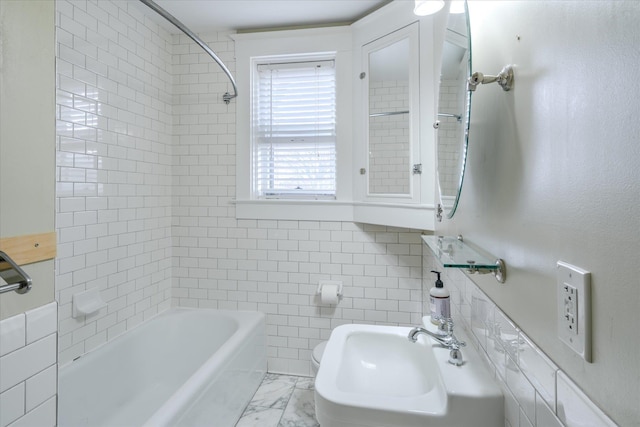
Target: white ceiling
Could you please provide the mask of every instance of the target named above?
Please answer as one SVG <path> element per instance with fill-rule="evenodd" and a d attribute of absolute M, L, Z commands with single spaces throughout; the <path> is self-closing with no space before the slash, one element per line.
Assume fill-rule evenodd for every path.
<path fill-rule="evenodd" d="M 166 10 L 195 33 L 216 30 L 237 30 L 260 29 L 301 26 L 317 26 L 338 23 L 352 23 L 385 4 L 391 0 L 154 0 L 158 5 Z M 152 12 L 150 13 L 157 16 L 154 20 L 173 33 L 180 32 L 172 25 Z"/>

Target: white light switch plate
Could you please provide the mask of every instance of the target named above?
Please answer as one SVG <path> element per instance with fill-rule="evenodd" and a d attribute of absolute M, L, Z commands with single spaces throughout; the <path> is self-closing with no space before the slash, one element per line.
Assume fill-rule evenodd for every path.
<path fill-rule="evenodd" d="M 591 311 L 590 272 L 558 260 L 557 265 L 557 299 L 558 337 L 586 361 L 591 363 Z"/>

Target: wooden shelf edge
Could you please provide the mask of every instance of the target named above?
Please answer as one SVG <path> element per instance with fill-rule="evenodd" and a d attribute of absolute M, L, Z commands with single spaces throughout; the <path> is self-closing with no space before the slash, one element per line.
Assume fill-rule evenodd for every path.
<path fill-rule="evenodd" d="M 0 250 L 6 253 L 18 265 L 24 265 L 56 258 L 56 232 L 50 232 L 44 233 L 4 238 L 0 238 Z"/>

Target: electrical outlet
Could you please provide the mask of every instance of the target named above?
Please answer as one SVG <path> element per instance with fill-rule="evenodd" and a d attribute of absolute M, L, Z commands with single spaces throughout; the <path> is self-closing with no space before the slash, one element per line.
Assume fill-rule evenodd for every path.
<path fill-rule="evenodd" d="M 571 335 L 578 335 L 578 293 L 576 288 L 566 283 L 561 286 L 562 304 L 564 308 L 563 316 L 560 318 L 561 326 L 565 328 Z"/>
<path fill-rule="evenodd" d="M 557 280 L 558 286 L 557 291 L 558 337 L 586 361 L 591 363 L 591 324 L 590 301 L 590 273 L 580 268 L 558 260 L 557 265 Z"/>

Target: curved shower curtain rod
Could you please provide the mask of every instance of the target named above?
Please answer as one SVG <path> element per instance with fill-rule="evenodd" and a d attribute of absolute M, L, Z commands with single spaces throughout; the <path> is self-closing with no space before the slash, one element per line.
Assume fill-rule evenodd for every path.
<path fill-rule="evenodd" d="M 139 0 L 144 4 L 156 12 L 175 26 L 200 46 L 204 50 L 208 53 L 221 68 L 229 78 L 233 87 L 234 93 L 233 95 L 227 92 L 223 95 L 223 99 L 226 104 L 229 104 L 231 99 L 237 97 L 238 93 L 236 83 L 233 77 L 228 69 L 222 61 L 209 46 L 205 43 L 195 34 L 171 14 L 151 0 Z"/>

